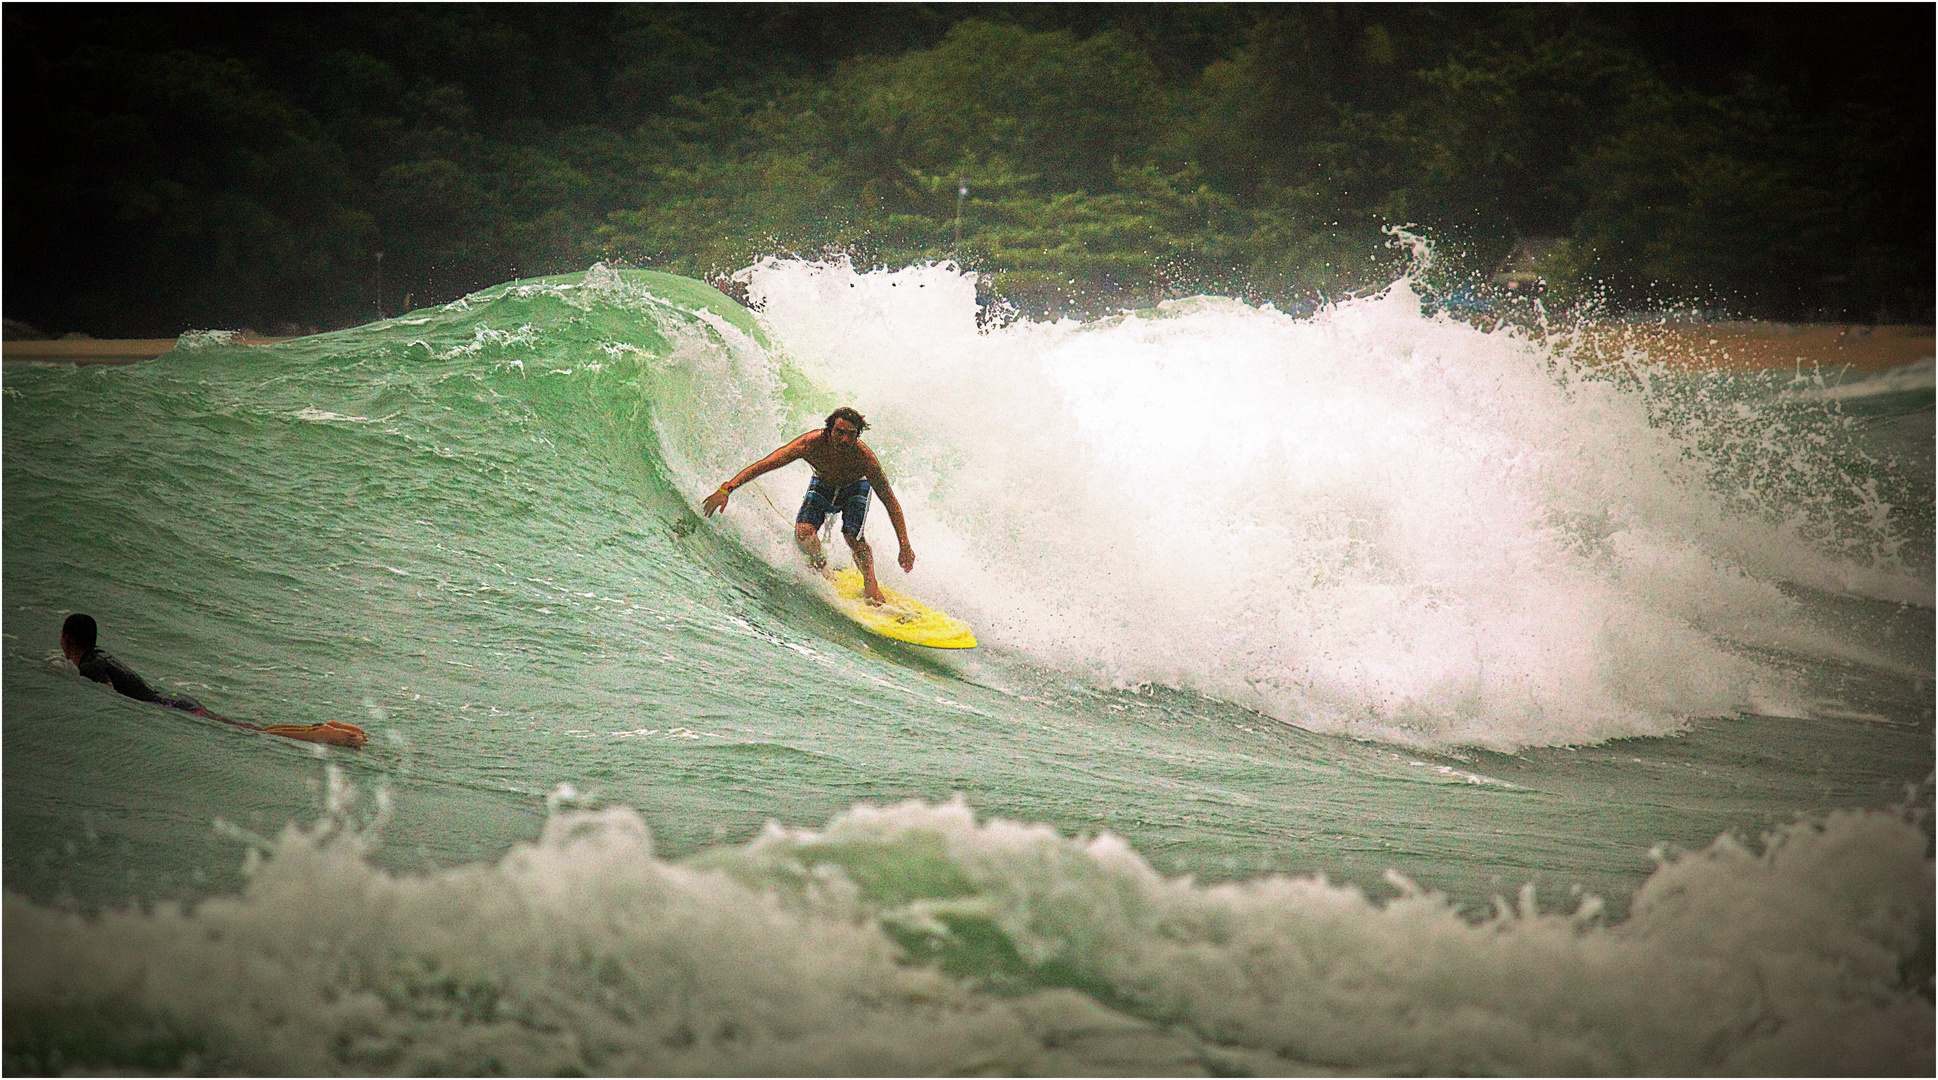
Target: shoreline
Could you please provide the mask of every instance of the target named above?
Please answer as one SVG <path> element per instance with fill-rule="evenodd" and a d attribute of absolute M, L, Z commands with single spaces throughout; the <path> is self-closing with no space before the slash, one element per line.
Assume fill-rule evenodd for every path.
<path fill-rule="evenodd" d="M 1685 371 L 1784 371 L 1845 368 L 1866 373 L 1895 369 L 1934 356 L 1934 327 L 1924 325 L 1802 324 L 1733 322 L 1700 324 L 1601 323 L 1553 331 L 1546 338 L 1557 347 L 1598 350 L 1608 356 L 1630 346 L 1647 353 L 1649 358 Z"/>
<path fill-rule="evenodd" d="M 1550 332 L 1546 339 L 1556 346 L 1616 351 L 1633 346 L 1646 352 L 1650 358 L 1684 370 L 1748 371 L 1811 368 L 1848 368 L 1862 373 L 1888 370 L 1934 356 L 1934 327 L 1919 325 L 1798 324 L 1737 322 L 1704 324 L 1601 323 Z M 156 358 L 177 348 L 178 339 L 64 339 L 3 342 L 4 364 L 133 364 Z M 239 338 L 233 344 L 254 345 L 273 344 L 294 339 L 252 337 Z"/>

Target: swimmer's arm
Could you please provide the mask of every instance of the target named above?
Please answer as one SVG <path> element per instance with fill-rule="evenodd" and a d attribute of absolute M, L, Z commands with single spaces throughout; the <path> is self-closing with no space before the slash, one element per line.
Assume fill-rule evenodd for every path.
<path fill-rule="evenodd" d="M 225 717 L 198 706 L 184 711 L 196 716 L 218 721 L 231 726 L 251 731 L 276 735 L 296 740 L 356 748 L 365 746 L 368 734 L 356 726 L 336 721 L 307 725 L 265 725 Z"/>
<path fill-rule="evenodd" d="M 803 434 L 743 470 L 703 500 L 703 510 L 706 517 L 725 508 L 732 491 L 761 475 L 790 463 L 803 457 L 821 433 L 815 431 Z"/>

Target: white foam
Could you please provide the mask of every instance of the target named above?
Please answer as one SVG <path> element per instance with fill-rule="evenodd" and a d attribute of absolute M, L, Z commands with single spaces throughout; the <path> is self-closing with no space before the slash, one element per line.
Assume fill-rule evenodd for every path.
<path fill-rule="evenodd" d="M 972 278 L 944 265 L 860 274 L 847 265 L 767 261 L 742 274 L 777 351 L 767 371 L 745 356 L 708 356 L 706 428 L 672 433 L 670 455 L 709 463 L 688 481 L 700 494 L 788 434 L 789 405 L 778 395 L 793 370 L 826 402 L 857 404 L 909 515 L 920 566 L 909 587 L 972 621 L 986 644 L 1111 685 L 1163 683 L 1237 702 L 1311 729 L 1427 744 L 1554 745 L 1675 731 L 1688 717 L 1783 707 L 1798 691 L 1742 655 L 1737 644 L 1852 652 L 1804 622 L 1778 582 L 1928 598 L 1930 584 L 1824 555 L 1781 522 L 1742 512 L 1708 486 L 1710 461 L 1652 417 L 1645 392 L 1586 377 L 1521 335 L 1424 315 L 1409 282 L 1303 319 L 1207 297 L 1084 324 L 1019 322 L 978 332 Z M 785 518 L 756 504 L 737 527 L 779 565 L 790 565 Z"/>
<path fill-rule="evenodd" d="M 255 863 L 244 895 L 86 919 L 5 896 L 5 992 L 10 1060 L 31 1068 L 111 1067 L 275 1074 L 1181 1074 L 1365 1071 L 1459 1074 L 1928 1073 L 1932 1067 L 1933 1008 L 1915 987 L 1928 973 L 1934 876 L 1923 833 L 1892 813 L 1849 812 L 1779 830 L 1757 850 L 1730 838 L 1662 865 L 1642 889 L 1626 924 L 1603 926 L 1592 897 L 1568 915 L 1541 912 L 1531 890 L 1479 920 L 1393 876 L 1401 896 L 1382 902 L 1318 878 L 1274 878 L 1210 887 L 1160 875 L 1115 837 L 1072 841 L 1045 827 L 975 820 L 963 805 L 851 809 L 819 832 L 773 830 L 750 845 L 671 864 L 654 856 L 646 829 L 631 811 L 557 810 L 540 837 L 496 862 L 398 878 L 362 858 L 360 837 L 340 829 L 286 830 Z"/>

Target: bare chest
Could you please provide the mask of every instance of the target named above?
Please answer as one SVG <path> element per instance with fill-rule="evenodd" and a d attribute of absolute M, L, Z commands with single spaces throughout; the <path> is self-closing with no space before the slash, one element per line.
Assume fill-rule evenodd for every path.
<path fill-rule="evenodd" d="M 866 460 L 858 450 L 845 450 L 822 443 L 809 448 L 802 456 L 812 467 L 816 475 L 830 482 L 845 484 L 866 475 Z"/>

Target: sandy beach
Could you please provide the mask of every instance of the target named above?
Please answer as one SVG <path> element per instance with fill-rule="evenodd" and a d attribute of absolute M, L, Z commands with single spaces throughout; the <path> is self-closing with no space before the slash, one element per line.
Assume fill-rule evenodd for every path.
<path fill-rule="evenodd" d="M 1597 324 L 1553 336 L 1574 337 L 1583 346 L 1615 355 L 1628 346 L 1646 351 L 1651 358 L 1685 370 L 1724 370 L 1733 371 L 1849 368 L 1861 372 L 1884 371 L 1934 356 L 1934 327 L 1917 325 L 1797 324 L 1762 322 L 1733 322 L 1685 325 L 1632 323 Z"/>
<path fill-rule="evenodd" d="M 173 350 L 179 339 L 105 339 L 77 338 L 53 340 L 7 341 L 3 345 L 4 362 L 9 365 L 18 363 L 97 364 L 129 364 L 152 359 Z M 290 339 L 246 336 L 236 339 L 235 344 L 268 344 Z"/>

